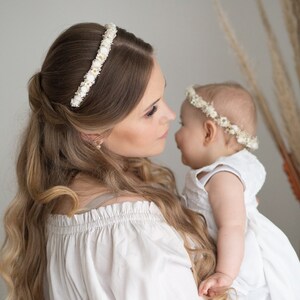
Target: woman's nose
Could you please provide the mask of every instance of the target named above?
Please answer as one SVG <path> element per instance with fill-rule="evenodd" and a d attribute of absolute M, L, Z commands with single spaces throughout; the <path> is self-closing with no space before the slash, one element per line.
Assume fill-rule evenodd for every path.
<path fill-rule="evenodd" d="M 175 120 L 176 116 L 176 113 L 166 104 L 167 117 L 169 121 Z"/>
<path fill-rule="evenodd" d="M 176 113 L 171 109 L 170 108 L 171 118 L 172 121 L 176 119 Z"/>
<path fill-rule="evenodd" d="M 163 124 L 167 123 L 169 122 L 175 120 L 176 116 L 175 112 L 165 103 L 167 102 L 164 102 L 164 109 L 163 107 L 160 123 Z"/>

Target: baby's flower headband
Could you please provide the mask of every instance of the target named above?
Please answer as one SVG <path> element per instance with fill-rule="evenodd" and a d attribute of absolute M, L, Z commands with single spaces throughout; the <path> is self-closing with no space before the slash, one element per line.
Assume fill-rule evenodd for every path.
<path fill-rule="evenodd" d="M 250 150 L 254 150 L 258 149 L 258 142 L 257 137 L 252 137 L 246 132 L 241 130 L 237 125 L 231 124 L 229 120 L 225 117 L 218 114 L 213 105 L 207 102 L 200 96 L 196 92 L 192 86 L 187 89 L 186 95 L 189 102 L 195 107 L 200 109 L 205 115 L 213 120 L 217 124 L 223 128 L 228 133 L 236 137 L 237 142 L 243 145 Z"/>
<path fill-rule="evenodd" d="M 111 48 L 114 38 L 116 37 L 117 29 L 116 25 L 112 23 L 105 25 L 106 30 L 104 34 L 97 53 L 96 57 L 93 61 L 91 66 L 89 70 L 85 75 L 83 80 L 75 93 L 74 97 L 71 100 L 70 105 L 73 107 L 79 107 L 84 99 L 87 95 L 91 87 L 95 82 L 95 80 L 100 73 L 102 67 L 107 58 Z"/>

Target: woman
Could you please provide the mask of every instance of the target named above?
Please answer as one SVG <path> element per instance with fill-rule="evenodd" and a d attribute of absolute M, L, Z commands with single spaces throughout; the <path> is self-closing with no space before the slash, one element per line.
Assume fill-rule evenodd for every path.
<path fill-rule="evenodd" d="M 175 186 L 174 177 L 170 170 L 152 163 L 147 157 L 159 154 L 163 151 L 170 121 L 176 117 L 164 101 L 165 81 L 151 46 L 127 31 L 112 24 L 104 26 L 92 23 L 73 25 L 58 37 L 50 48 L 40 71 L 33 76 L 29 83 L 29 99 L 32 112 L 24 137 L 17 165 L 19 190 L 5 217 L 6 238 L 1 253 L 1 272 L 9 287 L 11 299 L 198 299 L 197 284 L 213 272 L 215 265 L 215 248 L 207 233 L 204 220 L 196 214 L 181 206 Z"/>

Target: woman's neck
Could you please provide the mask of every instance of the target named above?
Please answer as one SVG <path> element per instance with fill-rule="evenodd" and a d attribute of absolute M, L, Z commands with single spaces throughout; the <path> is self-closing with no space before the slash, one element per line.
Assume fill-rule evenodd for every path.
<path fill-rule="evenodd" d="M 79 173 L 72 182 L 69 186 L 78 196 L 79 202 L 78 208 L 79 210 L 87 206 L 91 201 L 100 196 L 111 192 L 111 190 L 102 184 L 95 178 L 85 174 Z M 105 201 L 105 205 L 107 205 L 127 201 L 135 201 L 143 199 L 141 196 L 124 190 L 121 194 L 119 194 L 107 201 Z M 54 214 L 68 214 L 72 210 L 73 206 L 71 201 L 67 198 L 60 200 L 53 211 Z M 133 174 L 128 174 L 128 177 L 132 177 L 137 181 L 141 181 Z"/>
<path fill-rule="evenodd" d="M 73 190 L 78 196 L 79 200 L 78 207 L 80 209 L 86 206 L 90 201 L 99 196 L 110 191 L 102 184 L 94 178 L 86 174 L 78 173 L 72 182 L 68 187 Z M 54 214 L 67 214 L 71 210 L 73 206 L 71 201 L 67 198 L 62 198 L 59 202 L 55 207 L 53 211 Z"/>

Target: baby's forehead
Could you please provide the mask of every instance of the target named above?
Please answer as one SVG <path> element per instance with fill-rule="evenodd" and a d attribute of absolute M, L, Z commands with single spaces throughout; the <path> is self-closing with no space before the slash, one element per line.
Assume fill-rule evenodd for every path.
<path fill-rule="evenodd" d="M 188 99 L 185 99 L 182 104 L 181 107 L 180 111 L 180 115 L 181 117 L 190 118 L 198 118 L 199 116 L 199 109 L 195 107 L 190 103 Z"/>
<path fill-rule="evenodd" d="M 181 113 L 191 111 L 192 107 L 192 106 L 187 98 L 182 102 L 181 106 L 180 111 L 181 109 Z"/>

